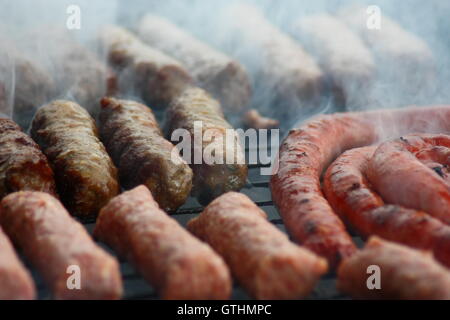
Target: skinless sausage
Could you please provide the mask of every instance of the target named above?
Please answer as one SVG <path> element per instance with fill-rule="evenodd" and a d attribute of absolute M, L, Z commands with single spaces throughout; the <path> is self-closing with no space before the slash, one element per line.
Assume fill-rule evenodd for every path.
<path fill-rule="evenodd" d="M 245 185 L 248 171 L 245 161 L 245 157 L 236 132 L 225 119 L 219 103 L 208 95 L 205 91 L 199 88 L 189 88 L 172 103 L 167 112 L 167 131 L 169 136 L 178 129 L 187 130 L 191 139 L 191 164 L 194 174 L 194 193 L 201 202 L 206 202 L 228 191 L 239 190 Z M 200 163 L 195 163 L 195 154 L 201 155 Z M 202 144 L 196 147 L 195 139 L 202 138 Z M 206 150 L 214 150 L 214 157 L 210 158 Z M 231 143 L 226 139 L 227 133 L 231 136 Z M 196 122 L 201 126 L 200 130 L 196 130 Z"/>
<path fill-rule="evenodd" d="M 327 264 L 325 260 L 316 256 L 307 250 L 290 242 L 286 235 L 269 222 L 265 213 L 243 194 L 230 192 L 214 200 L 199 216 L 188 223 L 188 229 L 200 238 L 210 244 L 218 253 L 222 255 L 236 278 L 251 295 L 258 299 L 293 299 L 305 297 L 311 292 L 319 278 L 327 271 Z"/>
<path fill-rule="evenodd" d="M 147 14 L 141 21 L 138 27 L 138 33 L 141 39 L 151 46 L 182 62 L 192 75 L 200 86 L 209 92 L 220 101 L 225 110 L 237 112 L 243 109 L 249 102 L 251 95 L 251 87 L 249 78 L 247 72 L 241 64 L 230 57 L 196 38 L 163 17 Z"/>
<path fill-rule="evenodd" d="M 36 295 L 34 283 L 29 273 L 22 264 L 17 256 L 11 243 L 0 227 L 0 284 L 1 282 L 0 291 L 0 300 L 25 300 L 34 299 Z"/>
<path fill-rule="evenodd" d="M 119 185 L 117 181 L 117 170 L 98 137 L 97 129 L 94 121 L 84 108 L 73 102 L 62 100 L 58 100 L 40 108 L 32 122 L 31 134 L 35 141 L 40 145 L 54 169 L 58 191 L 62 201 L 72 215 L 83 217 L 96 216 L 100 208 L 119 192 Z"/>
<path fill-rule="evenodd" d="M 0 118 L 0 199 L 10 193 L 17 191 L 26 190 L 42 191 L 55 195 L 56 190 L 53 172 L 45 156 L 41 151 L 39 147 L 29 136 L 25 134 L 15 122 L 9 119 L 4 118 Z"/>
<path fill-rule="evenodd" d="M 231 289 L 231 280 L 228 269 L 222 259 L 208 246 L 195 238 L 159 208 L 148 189 L 144 186 L 139 186 L 116 197 L 101 210 L 94 232 L 95 236 L 109 245 L 121 255 L 129 259 L 143 275 L 145 279 L 155 286 L 163 299 L 228 299 Z"/>
<path fill-rule="evenodd" d="M 41 274 L 56 299 L 117 299 L 121 297 L 122 291 L 122 285 L 118 262 L 111 256 L 95 244 L 83 226 L 73 219 L 57 199 L 46 193 L 25 191 L 11 194 L 4 198 L 0 204 L 0 224 L 15 245 L 19 247 L 27 258 Z M 80 289 L 69 288 L 68 281 L 72 271 L 72 265 L 79 269 Z"/>
<path fill-rule="evenodd" d="M 338 288 L 345 293 L 350 294 L 353 298 L 368 299 L 391 299 L 420 300 L 439 299 L 446 300 L 450 299 L 450 272 L 434 260 L 431 254 L 372 237 L 368 242 L 363 250 L 343 261 L 338 271 Z M 380 275 L 380 289 L 368 289 L 368 279 L 371 275 L 368 268 L 374 266 L 379 268 L 377 274 L 373 273 L 374 277 Z"/>
<path fill-rule="evenodd" d="M 174 153 L 175 147 L 165 139 L 151 110 L 146 106 L 137 102 L 104 97 L 101 102 L 102 108 L 99 118 L 100 133 L 108 151 L 119 169 L 120 180 L 123 186 L 128 189 L 144 184 L 151 190 L 155 199 L 163 210 L 174 211 L 185 202 L 190 193 L 192 186 L 192 171 L 185 161 L 176 153 Z"/>

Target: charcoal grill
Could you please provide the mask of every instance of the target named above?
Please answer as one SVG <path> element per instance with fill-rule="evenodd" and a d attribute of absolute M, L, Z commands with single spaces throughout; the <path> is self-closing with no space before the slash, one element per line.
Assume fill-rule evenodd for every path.
<path fill-rule="evenodd" d="M 285 233 L 286 231 L 285 227 L 279 214 L 272 201 L 269 186 L 270 176 L 260 175 L 260 168 L 270 165 L 255 164 L 249 166 L 248 183 L 241 191 L 245 194 L 267 213 L 269 221 Z M 119 257 L 120 266 L 124 287 L 124 292 L 123 299 L 133 300 L 138 299 L 159 299 L 158 294 L 156 292 L 133 267 L 129 262 Z M 330 273 L 324 276 L 320 281 L 308 299 L 348 299 L 348 297 L 338 292 L 336 288 L 336 276 Z M 171 215 L 174 218 L 182 225 L 185 226 L 189 220 L 201 213 L 204 208 L 195 198 L 189 197 L 185 204 L 178 209 L 176 213 Z M 51 299 L 51 294 L 38 273 L 32 266 L 28 265 L 28 267 L 31 271 L 37 287 L 39 299 Z M 246 147 L 246 158 L 248 159 L 250 153 L 257 153 L 259 150 L 271 152 L 272 149 L 270 145 L 258 143 L 258 145 Z M 251 299 L 241 287 L 240 288 L 235 281 L 231 298 L 237 300 Z M 91 235 L 95 225 L 95 221 L 91 220 L 81 221 Z M 117 256 L 111 249 L 102 243 L 98 244 L 113 255 Z M 355 241 L 358 245 L 362 245 L 362 240 L 358 237 L 353 235 Z M 163 117 L 162 112 L 157 112 L 156 117 L 161 121 Z M 284 134 L 281 132 L 280 137 Z"/>

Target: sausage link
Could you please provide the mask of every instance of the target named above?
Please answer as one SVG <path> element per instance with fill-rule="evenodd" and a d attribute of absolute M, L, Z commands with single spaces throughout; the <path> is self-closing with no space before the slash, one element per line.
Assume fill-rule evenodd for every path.
<path fill-rule="evenodd" d="M 387 13 L 383 14 L 382 26 L 380 32 L 374 32 L 367 27 L 367 7 L 361 4 L 357 4 L 344 7 L 338 11 L 336 16 L 352 29 L 371 51 L 375 59 L 379 83 L 389 83 L 389 93 L 383 85 L 376 89 L 375 95 L 378 101 L 382 106 L 412 103 L 419 97 L 431 98 L 438 81 L 437 61 L 426 41 L 415 34 L 407 30 L 396 21 L 391 18 Z M 405 78 L 405 74 L 410 75 Z"/>
<path fill-rule="evenodd" d="M 6 233 L 42 275 L 56 299 L 119 299 L 122 293 L 122 286 L 118 262 L 94 243 L 83 226 L 72 218 L 57 199 L 45 193 L 37 192 L 18 192 L 7 196 L 0 203 L 0 222 Z M 72 283 L 70 277 L 76 274 L 75 268 L 79 268 L 80 289 L 69 289 L 69 284 L 76 284 L 76 280 Z"/>
<path fill-rule="evenodd" d="M 179 129 L 187 130 L 191 138 L 191 162 L 194 173 L 194 192 L 201 202 L 206 202 L 228 191 L 239 190 L 245 185 L 248 170 L 245 164 L 245 158 L 237 134 L 225 119 L 219 103 L 213 99 L 202 89 L 193 87 L 184 91 L 170 106 L 167 113 L 168 134 L 172 134 Z M 199 149 L 195 146 L 197 138 L 203 138 Z M 206 151 L 215 150 L 215 156 L 210 158 Z M 201 163 L 196 162 L 196 156 L 201 153 Z M 227 133 L 232 138 L 229 144 L 226 138 Z M 196 128 L 197 123 L 202 127 L 198 131 Z"/>
<path fill-rule="evenodd" d="M 343 154 L 328 168 L 324 180 L 324 191 L 328 201 L 339 216 L 359 233 L 365 237 L 376 235 L 388 240 L 398 242 L 413 247 L 432 251 L 437 260 L 443 264 L 450 267 L 450 227 L 424 212 L 409 209 L 395 205 L 385 205 L 383 199 L 371 189 L 370 183 L 367 179 L 367 172 L 370 160 L 377 147 L 372 146 L 349 150 Z"/>
<path fill-rule="evenodd" d="M 355 298 L 370 299 L 391 299 L 420 300 L 439 299 L 446 300 L 450 299 L 450 272 L 434 260 L 431 255 L 417 250 L 372 237 L 368 242 L 363 250 L 345 260 L 341 265 L 338 272 L 338 288 Z M 371 290 L 368 286 L 369 268 L 374 266 L 379 268 L 373 275 L 379 275 L 381 288 Z"/>
<path fill-rule="evenodd" d="M 102 108 L 100 115 L 100 134 L 110 155 L 119 169 L 120 180 L 124 187 L 129 189 L 142 184 L 147 186 L 162 209 L 169 211 L 174 211 L 185 202 L 190 193 L 192 186 L 192 171 L 185 161 L 174 151 L 178 150 L 170 142 L 165 139 L 151 110 L 144 105 L 136 102 L 111 98 L 103 98 L 101 102 Z"/>
<path fill-rule="evenodd" d="M 449 150 L 450 146 L 450 136 L 444 135 L 410 135 L 381 144 L 374 154 L 369 165 L 368 177 L 378 192 L 387 202 L 404 206 L 418 210 L 422 210 L 450 225 L 450 181 L 444 179 L 446 169 L 450 164 L 450 159 L 445 158 L 442 164 L 437 163 L 433 170 L 416 158 L 415 154 L 426 151 L 432 151 L 439 147 Z"/>
<path fill-rule="evenodd" d="M 4 118 L 0 118 L 0 199 L 12 192 L 24 190 L 29 190 L 47 192 L 54 195 L 56 190 L 53 172 L 45 156 L 41 151 L 38 146 L 29 136 L 22 132 L 19 126 L 11 120 Z"/>
<path fill-rule="evenodd" d="M 140 21 L 138 29 L 138 33 L 142 40 L 151 46 L 173 57 L 182 62 L 193 76 L 200 86 L 209 92 L 221 102 L 225 109 L 236 112 L 241 110 L 248 104 L 251 94 L 251 87 L 249 78 L 245 69 L 239 63 L 228 56 L 196 38 L 168 20 L 162 17 L 148 14 Z"/>
<path fill-rule="evenodd" d="M 97 129 L 94 121 L 88 113 L 79 105 L 70 101 L 58 100 L 40 108 L 32 121 L 31 135 L 41 147 L 48 158 L 55 172 L 58 191 L 64 204 L 72 215 L 83 217 L 96 216 L 101 207 L 119 192 L 119 186 L 117 180 L 117 170 L 98 137 Z"/>
<path fill-rule="evenodd" d="M 365 146 L 387 137 L 398 136 L 408 132 L 432 132 L 449 131 L 450 127 L 450 108 L 446 106 L 398 109 L 329 115 L 322 115 L 306 123 L 300 128 L 291 131 L 280 147 L 278 171 L 272 176 L 271 185 L 272 197 L 279 209 L 286 226 L 293 238 L 318 254 L 327 258 L 331 266 L 336 266 L 342 258 L 351 255 L 356 249 L 345 229 L 343 224 L 333 211 L 328 202 L 322 194 L 320 180 L 323 170 L 341 153 L 348 149 Z"/>
<path fill-rule="evenodd" d="M 231 278 L 224 262 L 210 247 L 198 240 L 190 234 L 158 207 L 151 194 L 145 186 L 139 186 L 116 197 L 106 206 L 101 211 L 94 232 L 95 236 L 109 245 L 121 255 L 129 259 L 143 275 L 145 279 L 155 286 L 163 299 L 225 299 L 229 297 L 231 290 Z"/>
<path fill-rule="evenodd" d="M 230 192 L 214 200 L 199 216 L 188 223 L 188 229 L 197 236 L 211 245 L 218 253 L 222 255 L 237 279 L 254 298 L 261 299 L 291 299 L 305 297 L 311 292 L 319 278 L 327 271 L 327 264 L 325 260 L 316 256 L 312 253 L 290 242 L 286 235 L 269 222 L 265 213 L 243 194 Z"/>
<path fill-rule="evenodd" d="M 35 288 L 33 280 L 28 272 L 18 258 L 10 241 L 3 232 L 2 228 L 0 228 L 0 284 L 1 282 L 0 291 L 0 300 L 27 300 L 34 299 L 36 296 Z"/>
<path fill-rule="evenodd" d="M 260 91 L 266 93 L 260 95 L 262 99 L 256 101 L 258 105 L 263 106 L 264 112 L 270 116 L 274 116 L 274 109 L 278 112 L 277 117 L 286 116 L 286 119 L 306 106 L 310 107 L 319 97 L 322 91 L 323 73 L 313 57 L 306 52 L 300 44 L 269 21 L 261 10 L 255 5 L 244 3 L 238 3 L 231 6 L 225 13 L 225 18 L 227 30 L 226 36 L 227 40 L 238 48 L 235 53 L 241 60 L 246 61 L 246 65 L 256 71 L 256 76 L 253 80 L 255 84 L 255 91 Z M 273 108 L 276 103 L 281 108 Z M 269 96 L 274 98 L 268 99 Z"/>
<path fill-rule="evenodd" d="M 111 65 L 115 68 L 119 76 L 119 91 L 123 94 L 141 94 L 146 102 L 155 107 L 165 107 L 183 91 L 186 87 L 191 85 L 193 81 L 190 75 L 184 68 L 180 62 L 151 47 L 141 42 L 136 36 L 119 26 L 109 25 L 101 29 L 99 36 L 99 41 L 102 48 Z"/>
<path fill-rule="evenodd" d="M 295 38 L 299 39 L 308 51 L 313 53 L 330 84 L 338 104 L 353 107 L 364 105 L 370 101 L 367 98 L 370 94 L 375 75 L 375 64 L 371 53 L 360 38 L 351 29 L 338 19 L 329 14 L 318 14 L 310 16 L 303 17 L 294 22 L 293 29 L 293 34 Z"/>

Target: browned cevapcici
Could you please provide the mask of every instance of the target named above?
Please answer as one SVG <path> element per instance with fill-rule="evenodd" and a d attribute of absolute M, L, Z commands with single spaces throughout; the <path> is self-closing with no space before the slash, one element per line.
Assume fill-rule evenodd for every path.
<path fill-rule="evenodd" d="M 449 131 L 450 127 L 450 106 L 433 106 L 431 107 L 413 107 L 404 109 L 371 111 L 318 116 L 307 122 L 297 129 L 292 129 L 280 147 L 278 171 L 272 176 L 271 185 L 272 197 L 280 212 L 288 231 L 294 239 L 308 248 L 327 259 L 332 267 L 337 266 L 343 258 L 349 257 L 356 251 L 356 247 L 341 221 L 323 195 L 321 187 L 321 177 L 324 170 L 337 156 L 346 150 L 372 144 L 387 137 L 397 137 L 412 132 L 437 133 Z"/>
<path fill-rule="evenodd" d="M 41 147 L 48 158 L 55 173 L 58 192 L 62 201 L 72 215 L 85 217 L 96 216 L 101 207 L 119 192 L 119 184 L 117 180 L 117 170 L 99 138 L 97 128 L 94 120 L 84 108 L 74 102 L 63 100 L 56 100 L 42 107 L 37 112 L 32 123 L 31 134 L 33 138 Z"/>
<path fill-rule="evenodd" d="M 184 204 L 191 191 L 193 174 L 191 169 L 188 165 L 177 153 L 174 145 L 164 138 L 163 134 L 150 108 L 138 102 L 105 97 L 101 101 L 101 110 L 99 118 L 100 135 L 108 151 L 119 170 L 120 181 L 123 187 L 130 189 L 142 184 L 146 185 L 151 191 L 153 196 L 163 210 L 173 211 Z"/>

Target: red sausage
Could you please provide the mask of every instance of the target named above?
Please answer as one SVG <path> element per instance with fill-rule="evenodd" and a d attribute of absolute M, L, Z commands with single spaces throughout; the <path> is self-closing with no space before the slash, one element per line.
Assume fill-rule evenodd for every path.
<path fill-rule="evenodd" d="M 450 129 L 450 108 L 446 106 L 414 108 L 328 115 L 322 115 L 308 122 L 298 129 L 292 130 L 281 146 L 279 154 L 279 170 L 272 177 L 271 183 L 272 197 L 278 207 L 287 228 L 295 240 L 328 259 L 330 266 L 336 266 L 343 257 L 347 257 L 354 253 L 356 249 L 339 218 L 335 214 L 321 192 L 320 179 L 323 171 L 329 163 L 335 159 L 339 154 L 349 149 L 369 145 L 385 137 L 402 135 L 406 132 L 438 132 Z"/>
<path fill-rule="evenodd" d="M 450 158 L 441 158 L 450 147 L 450 136 L 442 135 L 411 135 L 383 143 L 375 152 L 371 160 L 368 175 L 375 188 L 387 202 L 404 206 L 418 210 L 422 210 L 439 219 L 445 223 L 450 225 L 450 181 L 448 180 L 447 169 L 450 164 Z M 416 158 L 416 154 L 420 154 L 421 159 Z M 443 163 L 437 163 L 440 159 Z"/>
<path fill-rule="evenodd" d="M 371 189 L 370 182 L 366 179 L 370 160 L 377 147 L 365 147 L 350 150 L 341 155 L 327 170 L 324 180 L 324 191 L 328 201 L 339 216 L 364 237 L 375 235 L 416 248 L 430 250 L 441 263 L 450 267 L 450 227 L 424 212 L 409 209 L 396 205 L 386 205 L 379 195 Z"/>

